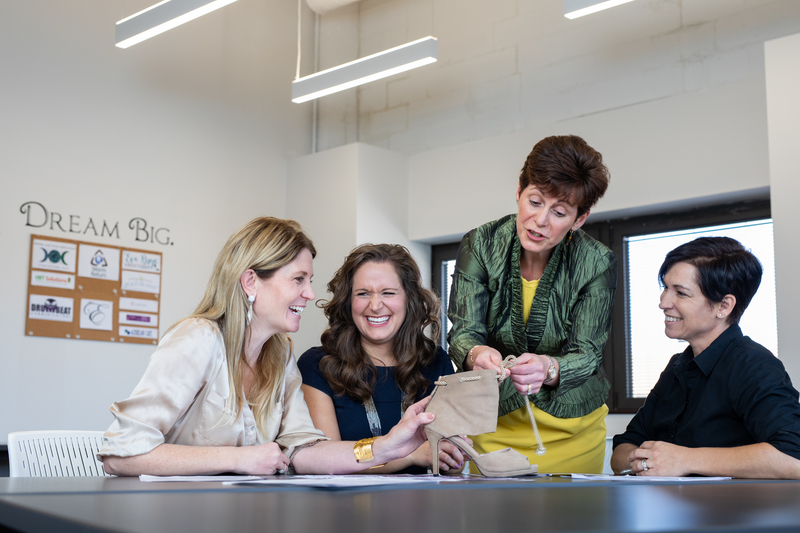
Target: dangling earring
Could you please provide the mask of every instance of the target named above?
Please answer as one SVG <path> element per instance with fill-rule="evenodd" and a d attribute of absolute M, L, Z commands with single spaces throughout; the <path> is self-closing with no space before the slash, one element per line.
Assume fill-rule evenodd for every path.
<path fill-rule="evenodd" d="M 248 325 L 252 320 L 253 312 L 253 304 L 255 300 L 256 296 L 252 294 L 248 296 L 249 306 L 249 307 L 247 315 L 247 321 Z"/>
<path fill-rule="evenodd" d="M 566 245 L 568 246 L 570 243 L 573 237 L 574 230 L 572 229 L 570 229 Z"/>

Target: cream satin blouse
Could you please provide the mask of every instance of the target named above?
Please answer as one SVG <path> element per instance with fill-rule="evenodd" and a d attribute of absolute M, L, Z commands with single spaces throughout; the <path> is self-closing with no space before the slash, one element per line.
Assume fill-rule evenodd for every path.
<path fill-rule="evenodd" d="M 302 381 L 293 353 L 288 353 L 285 377 L 279 403 L 270 414 L 266 424 L 267 435 L 259 434 L 251 407 L 245 404 L 243 414 L 234 423 L 227 402 L 229 392 L 228 373 L 223 337 L 216 323 L 205 319 L 191 318 L 183 321 L 165 335 L 152 356 L 142 378 L 128 399 L 112 404 L 110 410 L 116 418 L 104 435 L 104 445 L 97 455 L 101 462 L 105 456 L 128 457 L 147 453 L 162 443 L 198 446 L 244 446 L 276 442 L 290 459 L 296 448 L 320 440 L 327 440 L 324 434 L 314 427 L 300 387 Z"/>

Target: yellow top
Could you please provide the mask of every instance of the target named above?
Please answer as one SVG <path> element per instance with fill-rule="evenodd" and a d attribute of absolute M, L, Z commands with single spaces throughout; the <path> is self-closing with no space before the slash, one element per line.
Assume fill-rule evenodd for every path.
<path fill-rule="evenodd" d="M 523 318 L 526 325 L 529 316 L 532 303 L 540 280 L 533 280 L 529 281 L 522 277 L 521 276 L 522 288 Z"/>

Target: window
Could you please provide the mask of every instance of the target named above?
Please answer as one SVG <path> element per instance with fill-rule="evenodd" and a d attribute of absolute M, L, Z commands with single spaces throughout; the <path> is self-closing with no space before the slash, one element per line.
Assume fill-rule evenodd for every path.
<path fill-rule="evenodd" d="M 447 310 L 455 265 L 459 242 L 441 245 L 433 246 L 432 251 L 432 275 L 431 277 L 433 289 L 440 298 L 440 310 L 439 314 L 441 327 L 440 338 L 436 341 L 448 352 L 447 333 L 452 325 L 447 316 Z"/>
<path fill-rule="evenodd" d="M 607 403 L 612 413 L 636 412 L 673 353 L 685 350 L 686 342 L 668 339 L 664 334 L 663 313 L 658 307 L 660 289 L 657 273 L 666 253 L 681 244 L 700 236 L 725 235 L 739 240 L 759 258 L 764 268 L 764 275 L 758 292 L 742 318 L 741 325 L 744 333 L 765 346 L 777 355 L 774 261 L 769 200 L 757 200 L 592 223 L 584 226 L 586 232 L 615 251 L 619 260 L 619 277 L 610 338 L 604 350 L 604 364 L 612 389 Z M 442 332 L 440 343 L 447 350 L 446 333 L 450 325 L 446 315 L 451 279 L 459 243 L 433 246 L 433 286 L 442 298 Z"/>

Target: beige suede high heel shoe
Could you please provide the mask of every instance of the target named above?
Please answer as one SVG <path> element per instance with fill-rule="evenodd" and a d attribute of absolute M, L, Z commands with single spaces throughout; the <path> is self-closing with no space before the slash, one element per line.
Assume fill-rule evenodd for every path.
<path fill-rule="evenodd" d="M 495 432 L 497 427 L 499 396 L 497 381 L 497 373 L 493 370 L 479 370 L 439 377 L 425 412 L 433 412 L 436 416 L 434 421 L 424 427 L 430 444 L 433 472 L 439 475 L 439 441 L 446 440 L 458 447 L 476 466 L 482 475 L 488 477 L 509 477 L 536 474 L 538 470 L 537 465 L 530 465 L 527 457 L 512 449 L 508 448 L 485 454 L 479 454 L 461 435 L 474 435 Z"/>

